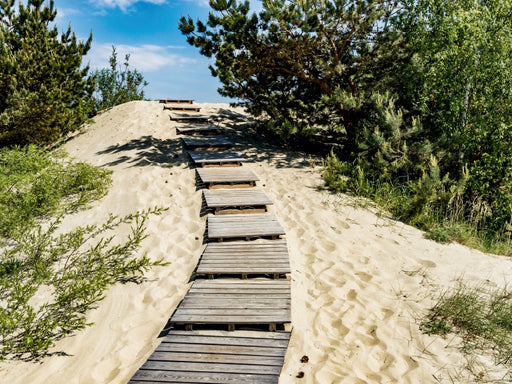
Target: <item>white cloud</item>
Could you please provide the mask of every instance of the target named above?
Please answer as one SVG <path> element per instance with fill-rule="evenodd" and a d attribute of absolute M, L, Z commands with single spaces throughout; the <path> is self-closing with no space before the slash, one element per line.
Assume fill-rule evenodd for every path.
<path fill-rule="evenodd" d="M 130 54 L 129 63 L 131 69 L 136 69 L 141 72 L 155 72 L 160 70 L 186 66 L 197 62 L 196 60 L 173 52 L 179 47 L 151 45 L 146 45 L 135 46 L 127 45 L 115 45 L 117 54 L 118 63 L 122 65 L 126 54 Z M 93 44 L 91 49 L 84 58 L 85 63 L 89 62 L 91 69 L 100 69 L 109 67 L 109 59 L 112 53 L 112 44 L 107 43 L 97 44 Z"/>
<path fill-rule="evenodd" d="M 167 2 L 167 0 L 89 0 L 92 4 L 99 8 L 112 8 L 119 7 L 123 12 L 127 11 L 129 7 L 139 2 L 144 2 L 154 4 L 163 4 Z"/>

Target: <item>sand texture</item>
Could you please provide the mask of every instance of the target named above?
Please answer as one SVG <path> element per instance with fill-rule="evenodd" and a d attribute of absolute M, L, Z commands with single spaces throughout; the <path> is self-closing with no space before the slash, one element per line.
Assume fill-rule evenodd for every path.
<path fill-rule="evenodd" d="M 250 119 L 240 110 L 224 104 L 202 104 L 201 114 L 211 114 L 235 145 L 234 149 L 248 159 L 246 165 L 261 179 L 258 184 L 274 203 L 270 209 L 278 218 L 286 233 L 291 263 L 293 331 L 281 377 L 280 383 L 471 383 L 480 372 L 482 381 L 509 382 L 506 370 L 487 356 L 474 356 L 469 360 L 458 350 L 460 340 L 453 336 L 444 337 L 424 335 L 419 328 L 421 320 L 441 291 L 455 286 L 460 278 L 479 286 L 498 287 L 512 281 L 512 264 L 509 258 L 485 254 L 456 244 L 442 245 L 424 238 L 421 231 L 392 220 L 371 207 L 364 208 L 349 196 L 332 194 L 323 188 L 320 161 L 304 154 L 273 146 L 246 127 Z M 35 383 L 69 384 L 126 383 L 159 343 L 158 335 L 188 289 L 190 277 L 204 248 L 205 215 L 201 213 L 201 192 L 196 183 L 195 171 L 174 129 L 176 125 L 158 102 L 139 101 L 118 106 L 100 115 L 78 135 L 65 145 L 71 156 L 114 170 L 113 185 L 108 195 L 85 211 L 66 217 L 64 227 L 102 222 L 112 213 L 120 215 L 157 206 L 170 208 L 163 215 L 152 217 L 148 223 L 149 238 L 144 240 L 141 252 L 154 259 L 161 258 L 172 265 L 151 269 L 143 283 L 117 284 L 108 291 L 105 299 L 87 316 L 95 325 L 59 342 L 54 350 L 66 353 L 46 357 L 39 363 L 8 361 L 0 364 L 0 383 L 19 384 Z M 300 362 L 305 354 L 309 362 Z"/>

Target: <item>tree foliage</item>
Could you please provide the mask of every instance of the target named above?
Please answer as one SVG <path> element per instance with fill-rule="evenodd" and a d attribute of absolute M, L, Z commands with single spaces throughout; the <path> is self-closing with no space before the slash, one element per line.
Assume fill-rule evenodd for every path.
<path fill-rule="evenodd" d="M 116 106 L 123 103 L 135 100 L 144 100 L 144 92 L 142 88 L 149 85 L 144 79 L 142 74 L 135 69 L 133 70 L 129 69 L 129 54 L 125 54 L 125 60 L 122 66 L 118 63 L 116 48 L 112 45 L 112 53 L 109 60 L 110 68 L 101 69 L 95 72 L 94 76 L 96 80 L 96 84 L 93 102 L 93 107 L 94 111 L 98 111 Z"/>
<path fill-rule="evenodd" d="M 407 201 L 398 200 L 397 217 L 405 218 L 424 227 L 433 217 L 441 221 L 447 216 L 470 221 L 483 231 L 503 233 L 512 229 L 512 5 L 509 0 L 457 0 L 448 3 L 442 0 L 366 0 L 362 1 L 342 0 L 263 0 L 260 14 L 251 13 L 248 1 L 210 0 L 212 11 L 206 21 L 182 17 L 179 27 L 191 45 L 198 47 L 203 55 L 216 58 L 210 70 L 222 83 L 220 94 L 240 99 L 250 112 L 265 119 L 264 125 L 289 140 L 295 138 L 335 143 L 336 154 L 328 162 L 327 176 L 329 184 L 358 191 L 368 196 L 389 192 L 392 200 L 401 192 Z"/>
<path fill-rule="evenodd" d="M 215 57 L 215 66 L 211 67 L 212 72 L 222 83 L 221 94 L 243 100 L 250 111 L 257 115 L 264 113 L 273 120 L 290 121 L 297 125 L 300 134 L 305 126 L 342 127 L 353 145 L 355 121 L 358 117 L 357 103 L 363 92 L 382 87 L 378 74 L 387 69 L 390 58 L 397 59 L 400 40 L 390 27 L 390 20 L 394 17 L 397 6 L 396 2 L 387 0 L 343 1 L 327 1 L 303 0 L 294 2 L 283 0 L 264 0 L 261 14 L 249 13 L 249 2 L 239 2 L 232 0 L 214 0 L 209 3 L 215 12 L 211 12 L 207 23 L 183 17 L 180 22 L 180 28 L 190 44 L 198 47 L 203 55 Z M 313 102 L 315 106 L 314 112 L 310 107 Z"/>
<path fill-rule="evenodd" d="M 92 34 L 86 42 L 79 42 L 70 27 L 59 36 L 57 29 L 53 24 L 57 13 L 52 0 L 47 3 L 43 0 L 27 0 L 26 6 L 20 1 L 18 7 L 15 6 L 16 0 L 0 0 L 0 144 L 5 145 L 37 143 L 41 145 L 54 142 L 68 133 L 77 129 L 87 117 L 87 101 L 90 97 L 94 88 L 94 81 L 87 76 L 88 66 L 81 68 L 82 56 L 86 54 L 90 47 Z"/>

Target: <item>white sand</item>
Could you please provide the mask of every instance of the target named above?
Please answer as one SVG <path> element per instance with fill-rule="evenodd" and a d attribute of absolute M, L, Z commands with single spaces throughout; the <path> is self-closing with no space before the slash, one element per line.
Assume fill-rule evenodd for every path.
<path fill-rule="evenodd" d="M 421 231 L 383 217 L 373 210 L 359 208 L 349 196 L 332 194 L 323 190 L 319 163 L 308 156 L 275 148 L 245 131 L 243 111 L 223 104 L 202 104 L 202 112 L 222 117 L 219 122 L 236 144 L 235 149 L 251 160 L 248 164 L 262 180 L 260 184 L 275 204 L 270 210 L 277 215 L 287 233 L 292 269 L 292 305 L 293 331 L 280 383 L 469 383 L 480 373 L 483 381 L 504 377 L 506 371 L 487 356 L 474 356 L 470 362 L 457 348 L 459 341 L 454 335 L 446 338 L 424 335 L 419 329 L 420 320 L 442 290 L 455 286 L 459 277 L 476 285 L 501 286 L 512 280 L 512 264 L 509 258 L 485 254 L 456 244 L 443 245 L 424 239 Z M 108 195 L 90 209 L 65 218 L 64 227 L 102 222 L 112 213 L 120 215 L 157 206 L 170 207 L 162 216 L 152 217 L 148 224 L 149 238 L 144 241 L 141 253 L 147 252 L 149 257 L 171 262 L 170 266 L 156 268 L 146 274 L 147 280 L 140 284 L 117 284 L 108 291 L 105 299 L 87 316 L 95 325 L 59 342 L 54 351 L 65 351 L 66 356 L 53 355 L 38 363 L 8 361 L 0 364 L 0 383 L 44 383 L 61 384 L 126 383 L 159 343 L 157 336 L 188 289 L 190 276 L 202 252 L 205 217 L 201 217 L 201 192 L 196 188 L 194 168 L 190 164 L 166 112 L 158 102 L 132 102 L 117 107 L 95 118 L 95 122 L 65 146 L 73 157 L 113 169 L 113 185 Z M 309 363 L 299 362 L 303 354 L 309 357 Z M 295 377 L 301 371 L 305 373 L 302 379 Z"/>

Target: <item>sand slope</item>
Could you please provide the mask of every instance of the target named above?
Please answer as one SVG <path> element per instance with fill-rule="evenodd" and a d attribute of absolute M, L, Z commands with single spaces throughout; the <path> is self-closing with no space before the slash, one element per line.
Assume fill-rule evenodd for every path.
<path fill-rule="evenodd" d="M 420 333 L 419 326 L 420 318 L 433 303 L 432 297 L 447 287 L 453 286 L 458 278 L 489 286 L 501 286 L 512 280 L 512 264 L 508 258 L 484 254 L 455 244 L 441 245 L 425 239 L 420 231 L 383 217 L 373 210 L 360 208 L 349 196 L 332 194 L 323 190 L 319 162 L 305 155 L 273 147 L 243 128 L 247 120 L 241 110 L 222 105 L 202 105 L 202 112 L 215 114 L 230 138 L 236 142 L 235 149 L 251 160 L 247 165 L 256 172 L 266 193 L 275 202 L 271 210 L 277 215 L 287 233 L 292 269 L 292 313 L 294 329 L 281 378 L 281 383 L 467 383 L 473 380 L 464 356 L 457 349 L 458 338 L 431 337 Z M 106 299 L 88 316 L 96 325 L 58 343 L 56 351 L 63 351 L 68 355 L 47 357 L 40 363 L 6 362 L 0 364 L 0 383 L 52 383 L 59 384 L 126 383 L 158 344 L 157 336 L 189 287 L 189 278 L 202 252 L 205 217 L 201 213 L 201 192 L 196 188 L 195 174 L 168 117 L 161 104 L 141 101 L 124 104 L 102 114 L 83 133 L 65 145 L 71 156 L 114 170 L 114 183 L 108 195 L 89 209 L 66 218 L 64 227 L 104 221 L 109 212 L 120 215 L 156 206 L 169 207 L 169 211 L 158 217 L 153 217 L 148 224 L 149 238 L 144 241 L 142 250 L 152 258 L 161 258 L 173 264 L 148 272 L 146 281 L 140 284 L 119 284 L 109 289 Z M 505 372 L 488 358 L 477 356 L 472 365 L 486 380 L 504 376 Z M 309 363 L 299 362 L 303 355 L 309 356 Z M 305 373 L 302 379 L 295 377 L 301 371 Z"/>

